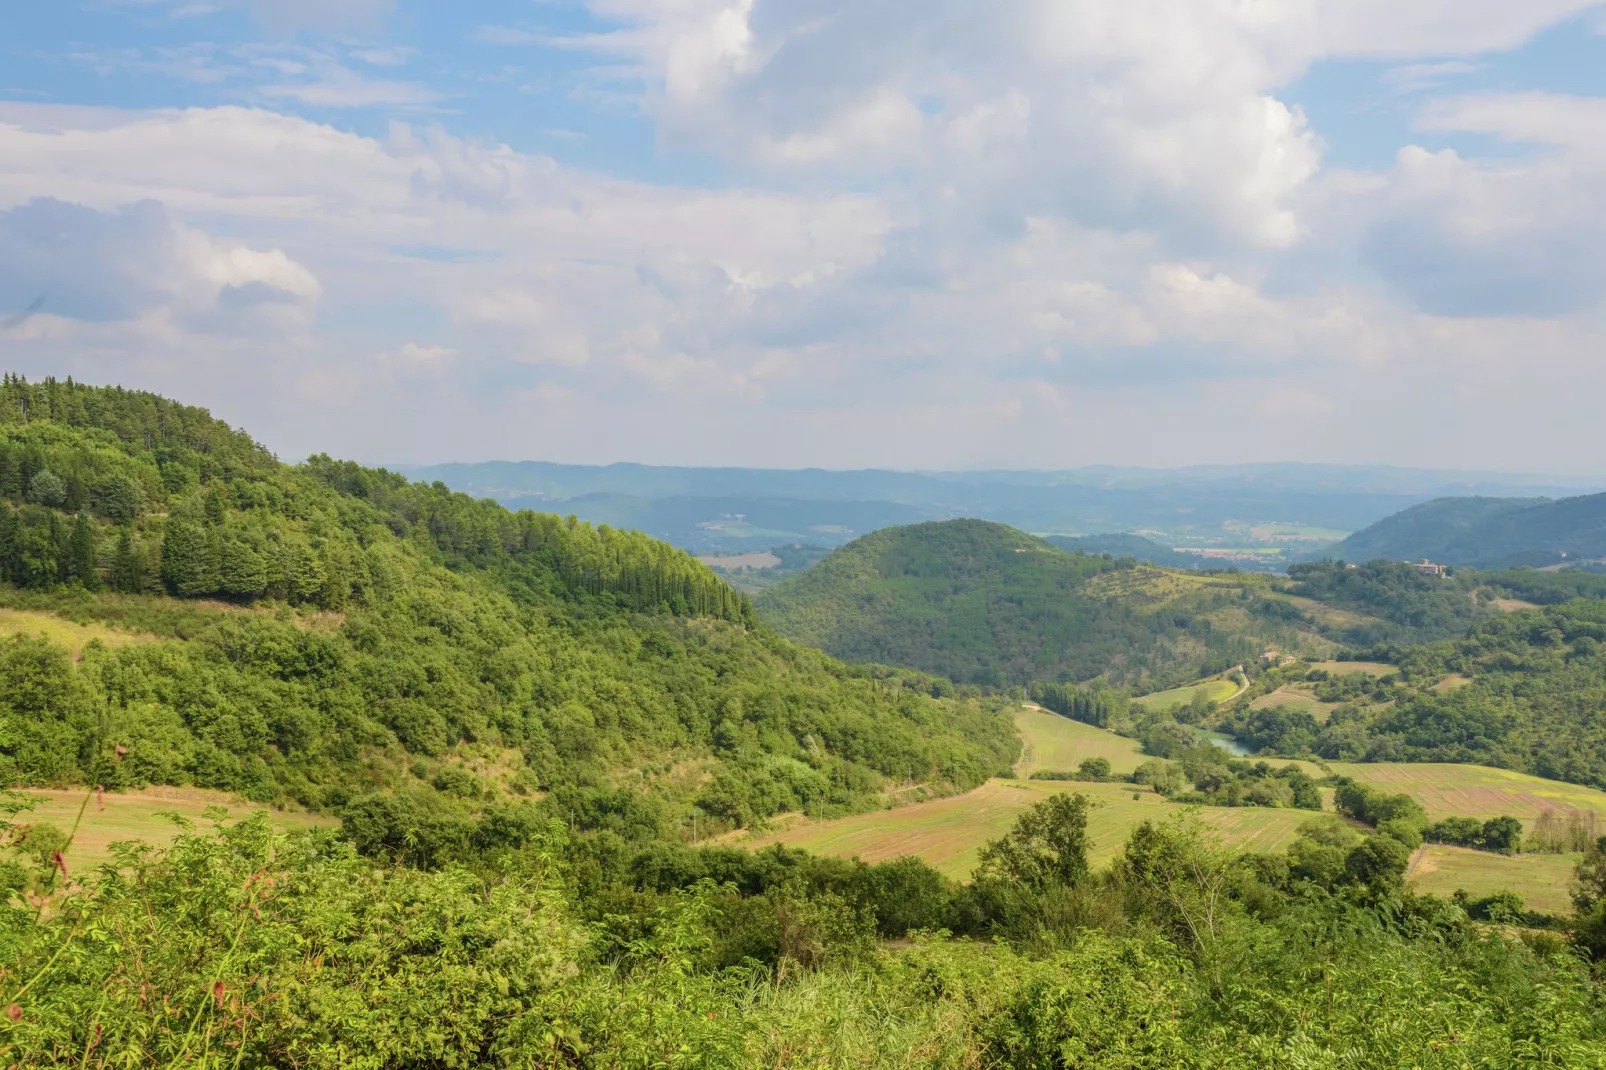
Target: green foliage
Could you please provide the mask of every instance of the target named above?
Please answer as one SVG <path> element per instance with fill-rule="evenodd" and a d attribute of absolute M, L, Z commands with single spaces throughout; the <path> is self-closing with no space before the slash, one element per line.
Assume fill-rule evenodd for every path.
<path fill-rule="evenodd" d="M 1336 560 L 1290 566 L 1293 594 L 1375 617 L 1378 621 L 1356 624 L 1340 630 L 1334 637 L 1357 648 L 1387 642 L 1426 642 L 1465 632 L 1477 620 L 1498 615 L 1498 609 L 1474 602 L 1465 586 L 1454 579 L 1426 576 L 1398 561 L 1372 560 L 1355 568 Z"/>
<path fill-rule="evenodd" d="M 982 847 L 979 858 L 978 879 L 1019 886 L 1035 891 L 1042 891 L 1051 887 L 1070 888 L 1084 880 L 1088 873 L 1087 848 L 1087 817 L 1089 804 L 1085 795 L 1068 793 L 1053 795 L 1019 816 L 1007 835 Z"/>
<path fill-rule="evenodd" d="M 762 615 L 782 633 L 846 659 L 906 666 L 985 686 L 1002 687 L 1039 681 L 1136 680 L 1163 687 L 1219 672 L 1258 655 L 1262 641 L 1215 628 L 1209 615 L 1242 599 L 1242 591 L 1208 588 L 1153 606 L 1143 599 L 1108 598 L 1088 592 L 1089 581 L 1112 573 L 1134 573 L 1135 561 L 1062 551 L 1016 529 L 980 520 L 956 520 L 882 529 L 841 548 L 807 572 L 762 594 L 758 603 Z M 1083 719 L 1098 717 L 1098 712 L 1073 713 L 1074 694 L 1038 687 L 1046 707 Z"/>
<path fill-rule="evenodd" d="M 1430 825 L 1421 833 L 1426 842 L 1453 845 L 1500 853 L 1514 853 L 1522 848 L 1523 827 L 1519 819 L 1509 816 L 1502 816 L 1481 822 L 1471 818 L 1451 817 Z"/>
<path fill-rule="evenodd" d="M 618 827 L 649 838 L 679 830 L 697 804 L 714 828 L 753 823 L 786 809 L 835 814 L 873 806 L 887 781 L 966 789 L 1009 767 L 1020 746 L 999 703 L 931 697 L 941 690 L 929 677 L 852 669 L 754 628 L 748 602 L 688 555 L 643 536 L 498 506 L 320 456 L 292 469 L 208 414 L 146 394 L 7 377 L 0 389 L 0 456 L 29 480 L 48 468 L 87 488 L 90 510 L 75 517 L 41 504 L 0 505 L 0 573 L 20 590 L 0 590 L 0 602 L 183 641 L 87 648 L 80 664 L 21 640 L 0 647 L 0 779 L 29 785 L 84 782 L 90 741 L 105 738 L 130 752 L 109 786 L 185 783 L 335 810 L 374 790 L 436 795 L 426 812 L 383 814 L 404 841 L 413 829 L 430 865 L 462 855 L 456 829 L 488 807 L 542 790 L 546 811 L 580 827 Z M 475 793 L 436 789 L 410 775 L 415 757 L 439 758 L 468 748 L 502 770 Z M 61 689 L 60 701 L 30 703 L 24 696 L 45 686 Z M 626 778 L 640 804 L 615 805 Z M 120 596 L 87 595 L 104 584 Z"/>

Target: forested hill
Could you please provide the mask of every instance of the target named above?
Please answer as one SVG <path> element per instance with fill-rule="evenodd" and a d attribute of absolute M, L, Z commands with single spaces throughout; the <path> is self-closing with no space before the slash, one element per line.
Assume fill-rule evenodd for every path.
<path fill-rule="evenodd" d="M 1570 561 L 1606 559 L 1606 493 L 1553 500 L 1520 498 L 1445 498 L 1421 504 L 1379 521 L 1326 551 L 1326 555 L 1351 561 L 1432 559 L 1443 563 L 1486 568 L 1553 565 Z"/>
<path fill-rule="evenodd" d="M 694 811 L 713 826 L 742 824 L 787 808 L 830 813 L 874 804 L 885 782 L 969 787 L 1010 764 L 1017 745 L 1005 715 L 974 700 L 932 698 L 946 686 L 916 675 L 855 670 L 756 628 L 749 602 L 688 555 L 643 536 L 503 507 L 322 456 L 292 467 L 205 412 L 148 394 L 8 376 L 0 386 L 0 600 L 10 625 L 68 617 L 102 634 L 74 660 L 66 649 L 31 636 L 0 643 L 0 781 L 41 785 L 79 782 L 195 784 L 340 811 L 379 791 L 398 842 L 417 838 L 403 827 L 531 799 L 572 824 L 646 836 L 671 833 Z"/>
<path fill-rule="evenodd" d="M 1252 659 L 1270 645 L 1287 651 L 1322 644 L 1298 609 L 1274 598 L 1267 578 L 1168 572 L 1109 556 L 1068 553 L 1013 528 L 980 520 L 957 520 L 881 530 L 843 547 L 807 572 L 762 594 L 755 603 L 760 616 L 786 635 L 844 658 L 907 666 L 968 682 L 999 686 L 1041 681 L 1083 681 L 1102 676 L 1141 691 L 1188 681 Z"/>

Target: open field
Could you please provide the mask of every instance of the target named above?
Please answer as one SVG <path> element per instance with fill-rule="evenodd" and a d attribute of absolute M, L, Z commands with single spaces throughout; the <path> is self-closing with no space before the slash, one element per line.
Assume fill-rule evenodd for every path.
<path fill-rule="evenodd" d="M 1312 664 L 1311 669 L 1325 671 L 1333 676 L 1364 674 L 1382 677 L 1396 674 L 1399 670 L 1394 665 L 1378 662 L 1350 662 L 1326 661 Z"/>
<path fill-rule="evenodd" d="M 763 570 L 776 567 L 782 563 L 781 558 L 772 553 L 767 551 L 754 553 L 700 556 L 697 560 L 713 569 L 722 571 Z"/>
<path fill-rule="evenodd" d="M 1325 723 L 1329 718 L 1333 710 L 1338 708 L 1338 704 L 1323 703 L 1307 692 L 1286 686 L 1256 699 L 1250 704 L 1250 708 L 1255 710 L 1268 709 L 1280 709 L 1290 713 L 1305 713 L 1310 715 L 1319 723 Z"/>
<path fill-rule="evenodd" d="M 275 824 L 286 829 L 337 825 L 336 819 L 300 812 L 275 811 L 224 793 L 192 788 L 154 787 L 131 793 L 105 793 L 103 810 L 93 798 L 89 801 L 75 839 L 66 856 L 70 868 L 83 869 L 108 861 L 110 843 L 135 839 L 163 845 L 177 835 L 177 827 L 167 817 L 157 816 L 162 812 L 176 812 L 202 828 L 209 827 L 202 813 L 210 806 L 224 806 L 233 820 L 243 818 L 258 810 L 268 810 Z M 82 790 L 22 789 L 38 801 L 33 810 L 17 819 L 22 823 L 47 823 L 69 832 L 86 794 Z"/>
<path fill-rule="evenodd" d="M 1352 763 L 1330 762 L 1332 773 L 1352 777 L 1359 782 L 1379 790 L 1408 793 L 1422 802 L 1432 820 L 1461 816 L 1485 819 L 1507 814 L 1520 818 L 1528 827 L 1545 810 L 1557 811 L 1564 819 L 1571 810 L 1593 812 L 1606 818 L 1606 793 L 1587 787 L 1543 779 L 1526 774 L 1474 765 L 1423 763 Z"/>
<path fill-rule="evenodd" d="M 67 648 L 75 659 L 81 657 L 83 647 L 91 640 L 97 639 L 109 647 L 156 641 L 153 637 L 116 629 L 102 624 L 77 624 L 49 612 L 0 608 L 0 640 L 23 634 L 42 636 L 57 645 Z"/>
<path fill-rule="evenodd" d="M 1144 820 L 1164 820 L 1187 811 L 1147 790 L 1135 793 L 1131 785 L 1034 781 L 994 780 L 966 794 L 896 809 L 798 825 L 745 843 L 754 848 L 774 843 L 873 862 L 906 855 L 917 855 L 948 876 L 964 880 L 974 868 L 981 845 L 1004 834 L 1020 813 L 1051 795 L 1069 791 L 1082 793 L 1097 804 L 1089 819 L 1090 859 L 1098 865 L 1109 861 L 1124 844 L 1134 826 Z M 1258 851 L 1277 851 L 1290 843 L 1299 824 L 1315 816 L 1306 810 L 1202 807 L 1193 810 L 1230 845 Z"/>
<path fill-rule="evenodd" d="M 1203 692 L 1207 701 L 1220 702 L 1237 693 L 1240 689 L 1238 683 L 1228 680 L 1218 679 L 1137 698 L 1132 701 L 1148 709 L 1157 709 L 1164 710 L 1176 705 L 1185 705 L 1191 702 L 1196 693 Z"/>
<path fill-rule="evenodd" d="M 1530 909 L 1556 914 L 1565 914 L 1571 910 L 1569 890 L 1578 856 L 1539 854 L 1508 856 L 1443 845 L 1425 845 L 1413 856 L 1409 881 L 1418 892 L 1449 896 L 1457 890 L 1464 890 L 1475 898 L 1505 891 L 1519 894 Z"/>
<path fill-rule="evenodd" d="M 1139 742 L 1097 727 L 1081 723 L 1037 707 L 1026 707 L 1017 713 L 1015 721 L 1024 743 L 1021 759 L 1016 766 L 1017 775 L 1024 779 L 1036 770 L 1074 771 L 1083 759 L 1101 757 L 1110 761 L 1112 772 L 1118 775 L 1131 774 L 1145 759 Z"/>

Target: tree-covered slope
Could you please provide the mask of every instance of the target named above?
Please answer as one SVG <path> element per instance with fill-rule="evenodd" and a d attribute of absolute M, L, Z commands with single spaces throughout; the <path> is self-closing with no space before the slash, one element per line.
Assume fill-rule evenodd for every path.
<path fill-rule="evenodd" d="M 1119 558 L 1126 557 L 1167 568 L 1193 569 L 1204 563 L 1203 557 L 1178 551 L 1140 535 L 1123 533 L 1080 536 L 1045 536 L 1044 541 L 1064 551 L 1104 555 Z"/>
<path fill-rule="evenodd" d="M 428 809 L 478 810 L 525 796 L 574 824 L 644 834 L 672 833 L 694 805 L 704 819 L 738 825 L 784 809 L 843 810 L 872 804 L 885 781 L 970 786 L 1011 763 L 1017 745 L 1006 718 L 973 700 L 932 698 L 938 683 L 911 674 L 870 676 L 757 628 L 746 600 L 688 555 L 642 536 L 500 506 L 322 456 L 286 467 L 249 438 L 198 410 L 143 393 L 7 378 L 0 395 L 0 602 L 16 611 L 57 614 L 146 636 L 151 642 L 89 645 L 76 663 L 65 649 L 26 635 L 0 645 L 0 781 L 15 783 L 193 784 L 336 810 L 371 792 L 399 793 Z"/>
<path fill-rule="evenodd" d="M 1313 636 L 1296 611 L 1274 599 L 1267 578 L 1173 573 L 1101 555 L 1067 553 L 1012 528 L 979 520 L 960 520 L 881 530 L 840 549 L 810 570 L 758 597 L 757 612 L 784 634 L 846 659 L 904 666 L 990 686 L 1089 680 L 1100 676 L 1138 691 L 1155 690 L 1219 671 L 1255 657 L 1268 646 L 1297 650 Z"/>
<path fill-rule="evenodd" d="M 1525 565 L 1548 565 L 1565 561 L 1606 557 L 1606 494 L 1559 499 L 1445 498 L 1412 507 L 1356 533 L 1328 551 L 1328 555 L 1350 561 L 1430 559 L 1449 564 L 1489 568 Z"/>

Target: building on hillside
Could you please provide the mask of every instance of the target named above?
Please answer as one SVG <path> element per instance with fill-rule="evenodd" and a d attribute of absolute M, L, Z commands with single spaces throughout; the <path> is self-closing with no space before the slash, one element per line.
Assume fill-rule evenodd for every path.
<path fill-rule="evenodd" d="M 1425 558 L 1418 562 L 1406 562 L 1421 575 L 1437 578 L 1444 578 L 1448 576 L 1448 566 L 1430 561 Z"/>

